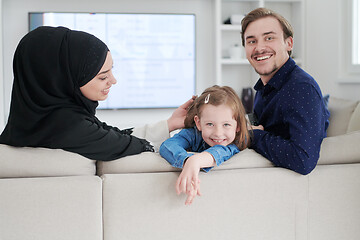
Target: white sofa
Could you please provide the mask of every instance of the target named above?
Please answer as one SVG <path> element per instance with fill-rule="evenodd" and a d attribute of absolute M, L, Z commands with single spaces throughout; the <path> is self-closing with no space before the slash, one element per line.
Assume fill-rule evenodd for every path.
<path fill-rule="evenodd" d="M 207 173 L 200 173 L 202 196 L 197 198 L 191 206 L 184 206 L 185 196 L 176 195 L 174 185 L 180 170 L 172 167 L 156 153 L 144 153 L 109 162 L 96 162 L 73 153 L 63 151 L 38 148 L 16 148 L 0 144 L 0 240 L 40 240 L 71 239 L 75 240 L 164 239 L 215 239 L 318 240 L 360 239 L 360 103 L 330 97 L 329 107 L 331 115 L 328 137 L 323 142 L 318 166 L 308 175 L 304 176 L 286 169 L 275 167 L 267 160 L 252 150 L 244 150 L 222 165 Z"/>

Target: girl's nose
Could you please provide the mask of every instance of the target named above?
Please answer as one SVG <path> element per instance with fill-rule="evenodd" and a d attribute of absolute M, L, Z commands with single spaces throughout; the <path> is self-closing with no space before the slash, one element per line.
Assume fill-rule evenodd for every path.
<path fill-rule="evenodd" d="M 215 129 L 215 135 L 217 136 L 221 136 L 222 133 L 220 125 L 219 127 L 218 125 Z"/>

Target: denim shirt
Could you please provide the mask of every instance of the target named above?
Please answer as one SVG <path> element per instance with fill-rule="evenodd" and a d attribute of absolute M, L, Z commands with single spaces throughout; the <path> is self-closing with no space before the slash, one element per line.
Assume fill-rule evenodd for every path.
<path fill-rule="evenodd" d="M 164 158 L 173 166 L 177 168 L 183 168 L 184 163 L 186 159 L 194 154 L 193 152 L 201 152 L 205 151 L 211 154 L 214 158 L 217 166 L 218 166 L 227 160 L 240 151 L 235 144 L 231 144 L 226 146 L 218 145 L 211 147 L 204 141 L 201 135 L 201 132 L 197 130 L 196 125 L 195 127 L 183 129 L 172 137 L 163 142 L 160 147 L 159 151 L 160 155 Z M 202 169 L 206 172 L 210 171 L 212 167 Z"/>
<path fill-rule="evenodd" d="M 265 86 L 260 79 L 254 87 L 257 92 L 255 96 L 254 107 L 254 111 L 257 116 L 259 124 L 264 126 L 264 130 L 254 130 L 251 148 L 271 161 L 277 166 L 287 168 L 301 174 L 308 174 L 314 169 L 318 161 L 321 143 L 326 136 L 326 130 L 329 124 L 329 111 L 326 109 L 320 89 L 315 80 L 298 66 L 291 58 L 283 65 Z"/>

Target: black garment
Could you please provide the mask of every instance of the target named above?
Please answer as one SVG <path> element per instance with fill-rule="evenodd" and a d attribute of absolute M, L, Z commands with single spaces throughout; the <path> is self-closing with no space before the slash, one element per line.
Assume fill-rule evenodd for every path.
<path fill-rule="evenodd" d="M 96 118 L 95 113 L 98 102 L 89 100 L 81 93 L 80 88 L 90 81 L 97 75 L 105 61 L 108 49 L 104 43 L 93 35 L 83 32 L 70 30 L 63 27 L 39 27 L 26 35 L 20 42 L 15 52 L 13 65 L 14 79 L 9 118 L 6 126 L 0 137 L 0 143 L 16 146 L 24 146 L 54 148 L 59 148 L 80 154 L 86 157 L 96 160 L 112 160 L 124 156 L 136 154 L 150 149 L 148 141 L 129 135 L 129 133 L 107 125 Z"/>

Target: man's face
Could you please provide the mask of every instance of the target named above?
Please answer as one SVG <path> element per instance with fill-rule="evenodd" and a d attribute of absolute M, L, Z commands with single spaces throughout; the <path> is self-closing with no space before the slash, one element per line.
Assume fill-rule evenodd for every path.
<path fill-rule="evenodd" d="M 267 17 L 261 18 L 249 24 L 244 34 L 246 57 L 255 70 L 260 76 L 264 84 L 268 82 L 276 72 L 289 58 L 288 52 L 293 48 L 293 40 L 291 36 L 284 40 L 284 36 L 283 31 L 279 22 L 275 17 Z"/>

